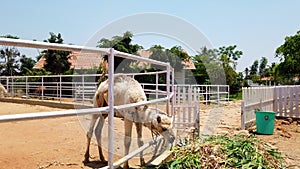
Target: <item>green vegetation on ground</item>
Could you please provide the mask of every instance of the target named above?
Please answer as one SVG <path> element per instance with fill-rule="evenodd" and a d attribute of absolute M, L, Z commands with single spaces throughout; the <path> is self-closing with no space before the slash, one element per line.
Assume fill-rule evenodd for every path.
<path fill-rule="evenodd" d="M 272 149 L 269 145 L 258 139 L 257 139 L 255 135 L 243 136 L 245 135 L 237 135 L 233 136 L 212 136 L 204 140 L 182 139 L 177 145 L 173 147 L 172 152 L 172 160 L 158 167 L 158 168 L 162 169 L 167 168 L 173 169 L 190 168 L 242 168 L 265 169 L 272 168 L 277 169 L 284 168 L 282 157 L 280 152 Z"/>

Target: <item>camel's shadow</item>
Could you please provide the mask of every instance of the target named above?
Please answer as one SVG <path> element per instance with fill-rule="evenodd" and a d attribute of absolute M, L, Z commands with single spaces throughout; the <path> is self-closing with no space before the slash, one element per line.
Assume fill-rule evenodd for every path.
<path fill-rule="evenodd" d="M 108 162 L 107 161 L 103 162 L 104 161 L 94 160 L 96 161 L 82 162 L 85 164 L 83 165 L 94 169 L 96 168 L 100 168 L 104 167 L 108 165 Z M 130 167 L 130 169 L 139 169 L 143 167 L 135 168 Z M 122 169 L 122 167 L 118 166 L 120 167 L 116 168 L 117 169 Z"/>
<path fill-rule="evenodd" d="M 86 166 L 92 168 L 100 168 L 104 167 L 108 165 L 108 162 L 107 161 L 103 161 L 95 160 L 96 161 L 83 162 L 84 166 Z"/>

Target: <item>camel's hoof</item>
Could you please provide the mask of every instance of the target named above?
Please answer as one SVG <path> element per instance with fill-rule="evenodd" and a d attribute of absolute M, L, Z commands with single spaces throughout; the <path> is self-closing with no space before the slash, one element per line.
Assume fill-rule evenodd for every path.
<path fill-rule="evenodd" d="M 140 164 L 141 166 L 145 166 L 145 164 L 146 164 L 144 159 L 141 159 Z"/>
<path fill-rule="evenodd" d="M 129 169 L 129 165 L 128 164 L 124 164 L 123 169 Z"/>
<path fill-rule="evenodd" d="M 100 161 L 103 162 L 107 162 L 104 157 L 100 157 Z"/>
<path fill-rule="evenodd" d="M 88 164 L 90 162 L 89 159 L 86 159 L 82 161 L 84 165 Z"/>

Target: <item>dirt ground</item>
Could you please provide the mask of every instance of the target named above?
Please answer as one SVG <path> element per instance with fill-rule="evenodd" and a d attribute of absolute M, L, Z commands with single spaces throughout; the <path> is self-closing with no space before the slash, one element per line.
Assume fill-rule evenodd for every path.
<path fill-rule="evenodd" d="M 84 166 L 82 162 L 85 150 L 86 141 L 84 128 L 86 128 L 85 120 L 89 120 L 85 117 L 63 117 L 61 118 L 45 119 L 24 121 L 0 123 L 0 168 L 27 169 L 43 169 L 48 168 L 52 169 L 63 168 L 78 168 L 89 169 L 95 167 L 101 167 L 102 165 L 98 163 L 92 163 L 88 166 Z M 201 107 L 200 128 L 202 133 L 213 134 L 226 134 L 238 132 L 240 125 L 240 101 L 235 101 L 227 104 L 223 107 L 217 109 L 217 111 L 208 106 Z M 291 167 L 289 168 L 297 168 L 300 164 L 300 129 L 298 121 L 286 120 L 276 120 L 275 133 L 272 135 L 260 135 L 257 137 L 269 142 L 283 152 L 283 155 Z M 55 111 L 62 109 L 41 106 L 0 102 L 0 114 L 10 114 Z M 121 119 L 115 119 L 115 150 L 120 156 L 123 151 L 123 125 Z M 91 147 L 92 160 L 98 161 L 98 154 L 97 145 L 94 141 Z M 144 133 L 145 140 L 151 140 L 151 133 L 145 128 Z M 130 160 L 130 165 L 139 168 L 139 159 Z M 104 146 L 107 146 L 107 133 L 103 133 Z M 132 150 L 136 145 L 136 141 L 132 140 Z M 135 137 L 135 129 L 133 129 L 133 137 Z M 105 127 L 103 131 L 108 131 Z M 105 156 L 108 153 L 104 152 Z"/>
<path fill-rule="evenodd" d="M 272 135 L 263 135 L 255 133 L 256 131 L 255 127 L 249 130 L 249 134 L 250 133 L 257 134 L 257 137 L 270 144 L 275 148 L 281 152 L 284 159 L 287 164 L 287 168 L 300 168 L 300 119 L 275 119 L 274 134 Z M 231 101 L 233 102 L 226 103 L 224 107 L 202 106 L 201 111 L 200 128 L 203 134 L 208 131 L 213 127 L 210 127 L 212 123 L 214 127 L 217 122 L 217 126 L 213 131 L 207 132 L 210 134 L 228 135 L 233 134 L 243 134 L 248 133 L 240 129 L 241 127 L 241 101 Z"/>

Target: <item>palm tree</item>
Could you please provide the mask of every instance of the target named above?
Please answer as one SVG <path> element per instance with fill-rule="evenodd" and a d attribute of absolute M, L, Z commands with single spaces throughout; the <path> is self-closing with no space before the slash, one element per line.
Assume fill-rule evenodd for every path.
<path fill-rule="evenodd" d="M 1 75 L 10 76 L 17 75 L 19 71 L 20 67 L 19 61 L 20 53 L 17 49 L 13 47 L 13 48 L 6 47 L 0 50 L 0 73 Z"/>

